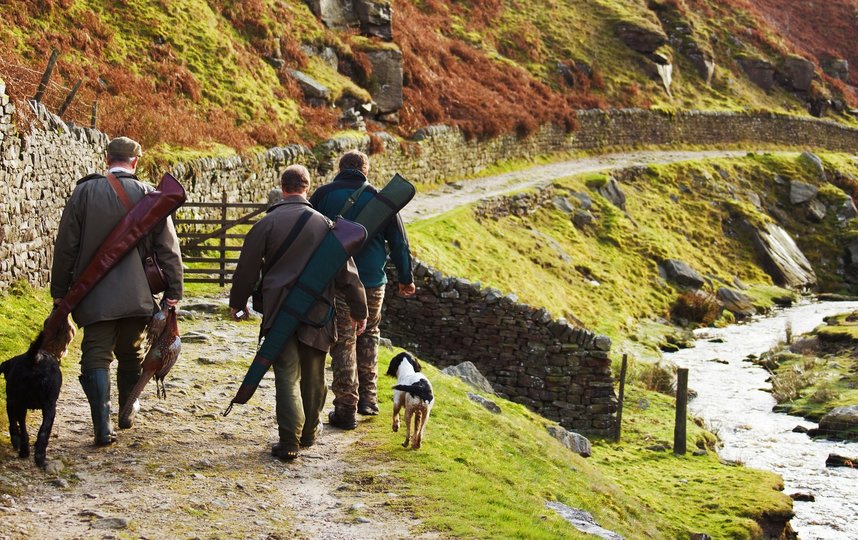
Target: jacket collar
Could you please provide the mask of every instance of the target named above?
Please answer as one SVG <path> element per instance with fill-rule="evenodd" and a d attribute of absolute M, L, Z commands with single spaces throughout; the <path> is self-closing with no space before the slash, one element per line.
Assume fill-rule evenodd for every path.
<path fill-rule="evenodd" d="M 307 198 L 302 195 L 291 195 L 286 197 L 282 200 L 269 207 L 266 212 L 269 213 L 274 210 L 282 206 L 289 205 L 304 205 L 310 207 L 312 207 Z"/>
<path fill-rule="evenodd" d="M 102 179 L 107 177 L 103 174 L 99 173 L 94 173 L 86 176 L 78 180 L 77 184 L 81 184 L 87 181 L 94 179 Z M 135 179 L 136 181 L 137 178 L 135 174 L 124 170 L 117 170 L 114 174 L 118 177 Z"/>
<path fill-rule="evenodd" d="M 335 182 L 341 182 L 358 185 L 368 181 L 366 176 L 360 171 L 356 169 L 345 169 L 338 173 L 333 180 Z"/>

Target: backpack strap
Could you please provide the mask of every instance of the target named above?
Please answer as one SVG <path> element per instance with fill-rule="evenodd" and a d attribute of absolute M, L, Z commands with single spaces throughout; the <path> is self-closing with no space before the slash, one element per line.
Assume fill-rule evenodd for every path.
<path fill-rule="evenodd" d="M 344 205 L 338 213 L 337 216 L 344 216 L 352 207 L 356 203 L 360 196 L 367 187 L 369 187 L 369 182 L 365 182 L 349 196 Z"/>

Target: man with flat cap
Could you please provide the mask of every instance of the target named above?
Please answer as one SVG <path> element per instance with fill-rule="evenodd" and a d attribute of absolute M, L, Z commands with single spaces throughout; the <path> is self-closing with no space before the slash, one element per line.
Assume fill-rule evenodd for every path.
<path fill-rule="evenodd" d="M 147 323 L 157 308 L 157 303 L 150 290 L 144 270 L 143 256 L 148 250 L 153 250 L 168 281 L 168 288 L 163 295 L 166 303 L 173 306 L 181 299 L 183 274 L 178 239 L 170 217 L 161 223 L 101 279 L 72 312 L 73 319 L 83 330 L 80 382 L 90 405 L 96 446 L 109 445 L 117 439 L 110 419 L 110 366 L 115 354 L 118 364 L 116 379 L 120 411 L 141 373 L 144 352 L 142 348 Z M 51 294 L 56 304 L 64 297 L 104 240 L 128 211 L 128 206 L 137 203 L 153 187 L 142 182 L 134 175 L 142 152 L 140 144 L 126 136 L 110 140 L 106 148 L 106 172 L 91 174 L 78 181 L 63 211 L 56 240 L 51 275 Z M 132 427 L 130 421 L 125 425 L 119 424 L 121 429 Z M 135 413 L 140 404 L 135 403 Z"/>

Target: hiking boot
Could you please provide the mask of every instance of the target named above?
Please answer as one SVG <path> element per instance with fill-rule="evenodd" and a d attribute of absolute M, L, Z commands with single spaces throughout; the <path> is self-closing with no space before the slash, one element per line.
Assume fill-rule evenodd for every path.
<path fill-rule="evenodd" d="M 357 422 L 353 412 L 352 415 L 340 414 L 335 410 L 328 413 L 329 425 L 344 430 L 354 430 L 357 426 Z"/>
<path fill-rule="evenodd" d="M 86 370 L 78 377 L 87 398 L 90 406 L 95 438 L 94 442 L 96 446 L 105 446 L 116 442 L 116 435 L 113 429 L 110 418 L 110 384 L 109 373 L 107 369 Z"/>
<path fill-rule="evenodd" d="M 271 447 L 271 455 L 283 461 L 292 461 L 298 457 L 298 449 L 287 450 L 288 447 L 279 443 L 276 444 Z"/>
<path fill-rule="evenodd" d="M 366 416 L 375 416 L 379 414 L 379 410 L 378 405 L 374 403 L 362 402 L 358 402 L 357 413 Z"/>
<path fill-rule="evenodd" d="M 120 412 L 124 410 L 125 405 L 131 392 L 139 379 L 141 371 L 117 370 L 117 384 Z M 119 429 L 127 429 L 132 427 L 134 417 L 140 410 L 140 401 L 136 398 L 130 409 L 130 414 L 125 418 L 120 414 L 118 425 Z"/>

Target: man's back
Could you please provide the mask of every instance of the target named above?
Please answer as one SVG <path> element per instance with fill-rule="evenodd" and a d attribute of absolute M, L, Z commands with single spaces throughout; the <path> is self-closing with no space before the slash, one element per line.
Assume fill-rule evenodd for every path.
<path fill-rule="evenodd" d="M 388 225 L 373 237 L 368 239 L 362 250 L 354 258 L 362 282 L 365 287 L 380 287 L 388 281 L 384 269 L 388 254 L 385 243 L 389 246 L 391 259 L 399 272 L 401 278 L 407 275 L 410 283 L 411 271 L 411 258 L 406 233 L 398 214 Z M 329 218 L 334 219 L 338 216 L 351 195 L 366 182 L 366 177 L 357 170 L 347 169 L 339 173 L 333 181 L 318 188 L 310 198 L 310 203 L 320 212 Z M 373 198 L 378 191 L 372 186 L 368 184 L 353 205 L 342 217 L 353 220 Z"/>
<path fill-rule="evenodd" d="M 64 296 L 73 282 L 90 261 L 102 243 L 127 212 L 106 178 L 97 173 L 81 179 L 72 194 L 62 215 L 56 243 L 52 268 L 51 291 L 53 297 L 58 298 Z M 151 316 L 154 305 L 146 280 L 139 250 L 132 250 L 104 277 L 80 303 L 73 313 L 75 321 L 84 326 L 93 322 L 137 316 Z M 134 175 L 119 172 L 116 176 L 134 204 L 151 189 L 135 179 Z"/>

